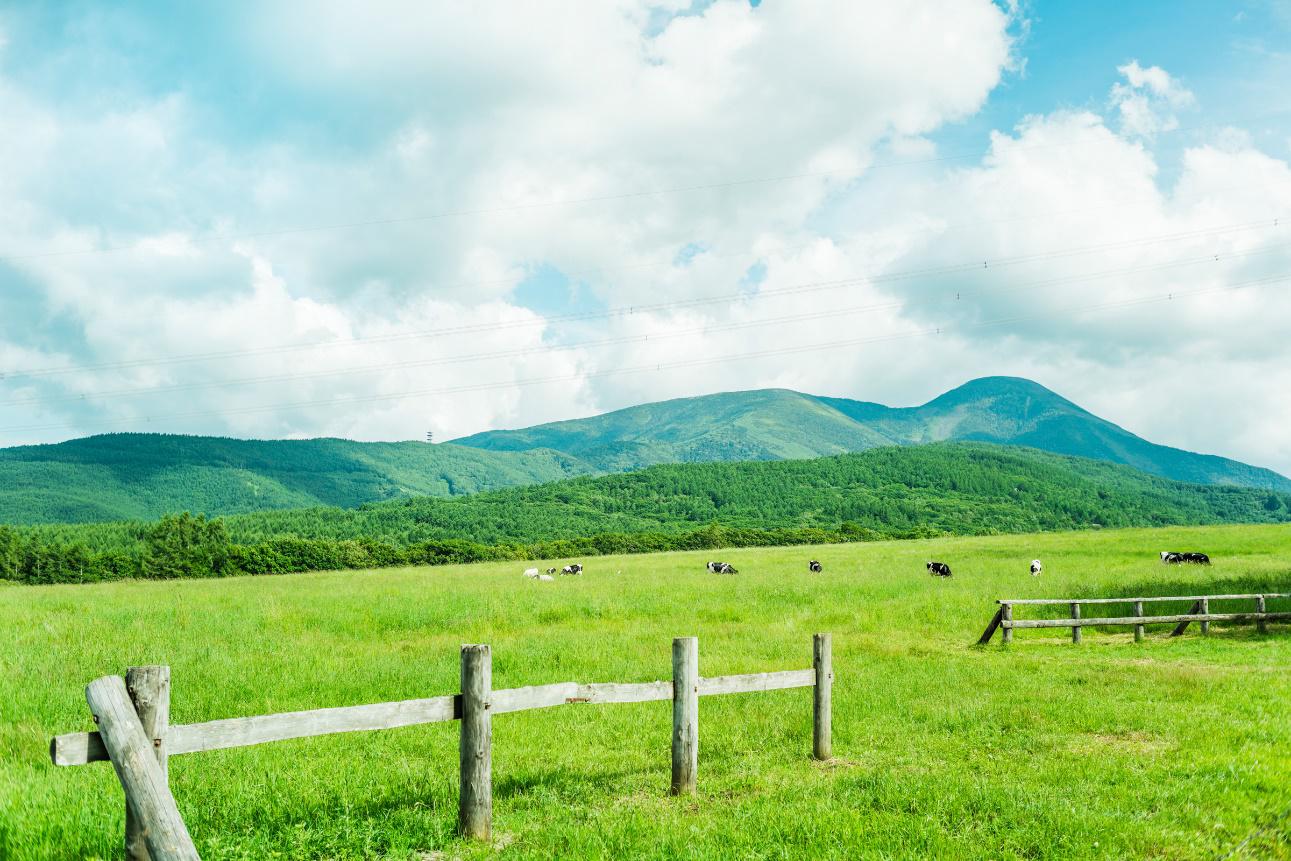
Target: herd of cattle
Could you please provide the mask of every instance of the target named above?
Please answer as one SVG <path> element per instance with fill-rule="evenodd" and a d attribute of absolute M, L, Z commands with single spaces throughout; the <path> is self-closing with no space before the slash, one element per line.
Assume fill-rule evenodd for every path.
<path fill-rule="evenodd" d="M 1160 551 L 1161 562 L 1165 564 L 1198 564 L 1211 565 L 1211 560 L 1207 554 L 1199 552 Z M 554 567 L 548 568 L 544 574 L 537 567 L 524 570 L 524 577 L 541 581 L 552 581 L 555 574 L 568 575 L 581 575 L 584 567 L 578 563 L 572 563 L 560 569 Z M 709 561 L 705 567 L 709 573 L 734 575 L 740 573 L 732 564 L 720 561 Z M 933 576 L 952 577 L 952 569 L 947 563 L 939 561 L 927 561 L 926 570 Z M 1031 576 L 1038 576 L 1043 572 L 1042 560 L 1032 559 L 1029 568 Z M 808 564 L 808 570 L 813 573 L 821 573 L 824 569 L 819 561 L 811 560 Z"/>

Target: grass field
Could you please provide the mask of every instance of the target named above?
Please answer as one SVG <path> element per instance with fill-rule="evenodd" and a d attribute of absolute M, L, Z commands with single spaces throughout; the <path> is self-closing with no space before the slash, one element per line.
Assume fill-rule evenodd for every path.
<path fill-rule="evenodd" d="M 1083 646 L 1071 646 L 1067 631 L 1020 631 L 1013 646 L 972 647 L 1001 598 L 1291 590 L 1291 528 L 1264 526 L 1182 528 L 720 551 L 742 570 L 737 578 L 702 574 L 702 553 L 586 559 L 586 575 L 543 585 L 523 580 L 515 563 L 217 580 L 0 588 L 0 859 L 120 858 L 124 800 L 110 765 L 55 769 L 46 756 L 50 735 L 92 727 L 82 692 L 87 681 L 138 663 L 172 666 L 172 722 L 431 696 L 456 691 L 460 643 L 492 643 L 495 688 L 565 681 L 644 681 L 669 678 L 671 637 L 698 635 L 702 675 L 809 668 L 812 631 L 834 632 L 834 762 L 810 760 L 810 690 L 702 698 L 698 797 L 668 797 L 670 703 L 569 707 L 499 716 L 494 720 L 495 847 L 456 840 L 457 726 L 442 724 L 173 757 L 171 784 L 204 859 L 335 858 L 1217 858 L 1255 834 L 1233 857 L 1291 859 L 1291 626 L 1214 628 L 1171 640 L 1158 628 L 1140 645 L 1125 632 L 1087 631 Z M 1212 568 L 1166 568 L 1155 560 L 1161 549 L 1205 550 L 1217 560 Z M 927 558 L 948 561 L 956 574 L 948 582 L 923 573 Z M 1041 579 L 1025 573 L 1036 555 L 1046 563 Z M 824 562 L 824 575 L 805 572 L 812 557 Z"/>

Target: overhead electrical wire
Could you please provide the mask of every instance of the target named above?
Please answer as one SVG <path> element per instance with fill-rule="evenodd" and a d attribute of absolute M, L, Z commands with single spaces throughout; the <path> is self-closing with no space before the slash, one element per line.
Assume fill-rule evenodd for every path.
<path fill-rule="evenodd" d="M 1072 315 L 1235 291 L 1255 286 L 1291 282 L 1291 272 L 1221 286 L 1188 291 L 1173 291 L 1163 294 L 1066 308 L 1055 311 L 1006 317 L 976 323 L 940 326 L 870 337 L 804 344 L 723 356 L 655 363 L 575 374 L 416 390 L 351 398 L 329 398 L 247 407 L 239 407 L 129 418 L 93 420 L 73 426 L 65 424 L 0 427 L 2 433 L 32 432 L 85 427 L 102 427 L 219 416 L 242 415 L 324 406 L 343 407 L 403 399 L 417 396 L 455 394 L 560 382 L 581 381 L 633 373 L 668 370 L 859 346 L 868 344 L 970 331 L 1055 317 L 1068 318 Z"/>

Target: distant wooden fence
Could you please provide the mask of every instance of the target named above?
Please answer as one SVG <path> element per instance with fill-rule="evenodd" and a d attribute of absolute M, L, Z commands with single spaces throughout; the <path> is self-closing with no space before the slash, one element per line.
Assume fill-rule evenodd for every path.
<path fill-rule="evenodd" d="M 1072 643 L 1081 643 L 1082 628 L 1088 626 L 1134 626 L 1135 641 L 1142 641 L 1146 624 L 1176 624 L 1170 636 L 1180 636 L 1192 621 L 1200 622 L 1202 633 L 1208 633 L 1210 622 L 1254 622 L 1261 633 L 1266 632 L 1268 621 L 1291 620 L 1291 612 L 1266 612 L 1268 599 L 1291 598 L 1291 593 L 1265 593 L 1259 594 L 1118 598 L 998 600 L 999 608 L 977 643 L 984 644 L 990 641 L 997 629 L 1001 630 L 1003 643 L 1011 643 L 1014 629 L 1071 627 Z M 1013 607 L 1028 605 L 1069 605 L 1070 619 L 1013 619 Z M 1082 605 L 1132 605 L 1132 616 L 1098 617 L 1082 617 Z M 1190 610 L 1183 614 L 1149 616 L 1144 614 L 1144 604 L 1163 602 L 1193 602 Z M 1216 613 L 1210 612 L 1210 601 L 1254 601 L 1254 612 Z"/>
<path fill-rule="evenodd" d="M 329 734 L 383 729 L 460 720 L 459 768 L 460 786 L 458 831 L 464 836 L 490 839 L 492 815 L 492 715 L 577 703 L 626 703 L 673 699 L 671 793 L 680 795 L 696 792 L 699 697 L 813 686 L 813 756 L 821 760 L 831 758 L 832 635 L 816 634 L 813 641 L 813 669 L 703 678 L 698 673 L 698 638 L 673 639 L 671 682 L 581 684 L 572 682 L 493 691 L 489 645 L 464 645 L 461 650 L 461 693 L 431 698 L 227 719 L 187 725 L 169 725 L 170 668 L 161 666 L 131 668 L 124 677 L 106 676 L 88 684 L 86 698 L 99 731 L 60 735 L 51 740 L 50 753 L 55 766 L 72 766 L 107 760 L 112 762 L 126 794 L 126 856 L 133 861 L 191 861 L 199 857 L 167 783 L 168 756 Z"/>

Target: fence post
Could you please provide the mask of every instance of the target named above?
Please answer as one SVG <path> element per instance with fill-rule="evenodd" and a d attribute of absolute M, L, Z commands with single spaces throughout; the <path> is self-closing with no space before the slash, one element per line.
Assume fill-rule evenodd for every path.
<path fill-rule="evenodd" d="M 1200 612 L 1203 614 L 1209 614 L 1209 602 L 1208 598 L 1202 598 L 1200 602 Z M 1209 633 L 1210 623 L 1204 620 L 1200 624 L 1201 632 L 1204 636 Z"/>
<path fill-rule="evenodd" d="M 1081 627 L 1077 625 L 1072 625 L 1072 641 L 1075 645 L 1081 643 L 1082 637 Z M 1079 602 L 1072 602 L 1070 606 L 1071 616 L 1072 620 L 1077 620 L 1081 618 L 1081 611 Z"/>
<path fill-rule="evenodd" d="M 1144 624 L 1139 623 L 1134 626 L 1134 636 L 1135 642 L 1141 642 L 1144 636 L 1145 628 Z M 1135 601 L 1133 607 L 1134 614 L 1138 619 L 1143 617 L 1143 601 Z"/>
<path fill-rule="evenodd" d="M 813 640 L 813 661 L 815 672 L 813 711 L 813 757 L 818 760 L 829 760 L 832 755 L 832 636 L 828 633 L 815 633 Z"/>
<path fill-rule="evenodd" d="M 698 642 L 696 637 L 674 638 L 672 653 L 673 675 L 673 712 L 671 793 L 675 795 L 692 794 L 696 791 L 698 739 Z"/>
<path fill-rule="evenodd" d="M 1013 639 L 1013 629 L 1011 624 L 1013 620 L 1013 610 L 1011 604 L 1005 603 L 1002 608 L 1003 612 L 1002 621 L 1009 623 L 1003 627 L 1002 636 L 1003 643 L 1010 644 Z"/>
<path fill-rule="evenodd" d="M 119 676 L 107 676 L 90 683 L 86 689 L 86 699 L 97 724 L 103 743 L 124 790 L 128 804 L 143 836 L 152 861 L 201 861 L 167 784 L 165 775 L 154 753 L 153 744 L 147 736 L 131 701 L 124 680 Z"/>
<path fill-rule="evenodd" d="M 125 677 L 126 688 L 146 737 L 150 740 L 153 753 L 159 765 L 164 780 L 168 770 L 165 738 L 169 720 L 170 674 L 168 666 L 145 666 L 128 668 Z M 125 822 L 125 842 L 126 858 L 130 861 L 151 861 L 143 828 L 127 803 Z"/>
<path fill-rule="evenodd" d="M 1265 596 L 1261 594 L 1256 596 L 1256 612 L 1263 615 L 1266 611 L 1266 603 Z M 1257 631 L 1261 634 L 1267 633 L 1267 620 L 1260 617 L 1257 621 Z"/>
<path fill-rule="evenodd" d="M 491 653 L 489 644 L 461 646 L 461 700 L 459 760 L 460 775 L 459 832 L 462 836 L 487 840 L 491 838 L 492 790 L 491 779 Z"/>

